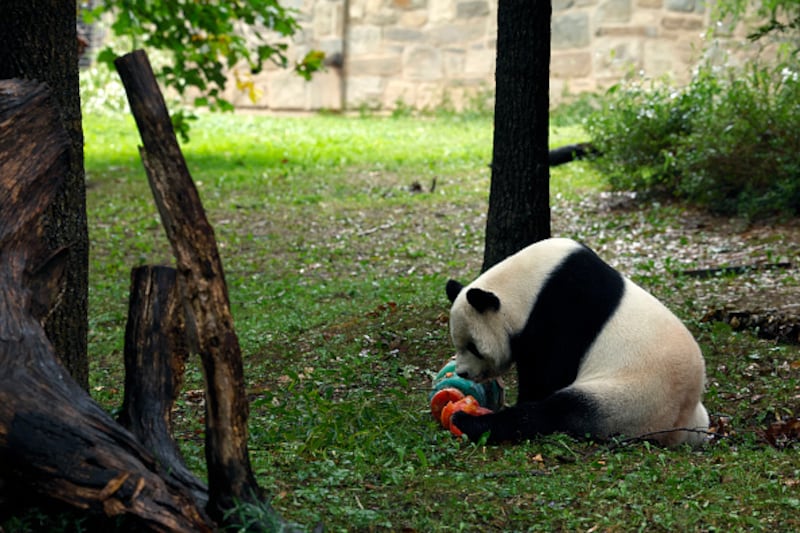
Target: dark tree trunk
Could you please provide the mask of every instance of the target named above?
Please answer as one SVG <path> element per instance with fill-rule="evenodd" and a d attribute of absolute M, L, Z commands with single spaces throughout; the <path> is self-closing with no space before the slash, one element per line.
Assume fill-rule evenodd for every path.
<path fill-rule="evenodd" d="M 206 217 L 198 194 L 178 144 L 167 109 L 146 55 L 142 50 L 118 58 L 115 62 L 126 91 L 144 146 L 140 151 L 153 194 L 176 259 L 179 280 L 188 306 L 187 325 L 194 334 L 203 363 L 206 383 L 206 457 L 208 469 L 209 495 L 208 513 L 218 520 L 239 501 L 261 504 L 262 495 L 251 468 L 247 444 L 248 438 L 247 420 L 249 411 L 245 388 L 240 347 L 234 329 L 222 264 L 217 249 L 214 232 Z"/>
<path fill-rule="evenodd" d="M 551 0 L 501 0 L 498 4 L 498 24 L 495 119 L 490 197 L 486 229 L 483 271 L 529 244 L 550 237 L 548 129 Z"/>
<path fill-rule="evenodd" d="M 113 421 L 66 372 L 60 364 L 42 326 L 61 295 L 60 290 L 69 267 L 66 251 L 50 252 L 50 245 L 45 239 L 48 229 L 45 214 L 61 190 L 70 163 L 69 152 L 70 141 L 61 125 L 57 103 L 51 100 L 44 85 L 13 80 L 0 82 L 0 485 L 12 497 L 27 489 L 37 495 L 35 501 L 43 503 L 50 498 L 100 515 L 136 517 L 140 529 L 163 531 L 210 531 L 208 521 L 188 490 L 167 472 L 161 472 L 152 454 L 137 441 L 132 434 Z"/>
<path fill-rule="evenodd" d="M 86 217 L 83 159 L 83 143 L 79 91 L 75 0 L 1 0 L 0 5 L 0 79 L 13 78 L 34 79 L 48 84 L 58 104 L 61 122 L 69 137 L 68 164 L 64 187 L 46 213 L 44 239 L 50 252 L 64 248 L 68 249 L 65 290 L 60 303 L 47 318 L 45 329 L 60 359 L 82 388 L 88 389 L 87 331 L 88 257 L 88 237 Z"/>

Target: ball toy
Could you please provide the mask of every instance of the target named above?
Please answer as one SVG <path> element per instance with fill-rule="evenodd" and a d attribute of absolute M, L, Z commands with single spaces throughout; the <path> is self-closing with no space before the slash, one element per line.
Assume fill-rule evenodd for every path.
<path fill-rule="evenodd" d="M 455 412 L 462 411 L 474 415 L 489 414 L 502 407 L 504 402 L 504 389 L 500 381 L 496 380 L 480 383 L 460 377 L 455 372 L 456 360 L 450 360 L 442 368 L 433 379 L 432 390 L 429 397 L 432 415 L 444 428 L 450 430 L 455 436 L 460 436 L 461 432 L 458 428 L 450 424 L 450 419 Z"/>

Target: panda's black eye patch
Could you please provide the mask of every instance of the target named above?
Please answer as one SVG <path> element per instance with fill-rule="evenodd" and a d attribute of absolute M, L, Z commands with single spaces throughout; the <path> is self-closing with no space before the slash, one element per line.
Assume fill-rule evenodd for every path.
<path fill-rule="evenodd" d="M 474 343 L 471 342 L 466 345 L 466 349 L 477 358 L 483 361 L 484 357 L 477 348 Z"/>

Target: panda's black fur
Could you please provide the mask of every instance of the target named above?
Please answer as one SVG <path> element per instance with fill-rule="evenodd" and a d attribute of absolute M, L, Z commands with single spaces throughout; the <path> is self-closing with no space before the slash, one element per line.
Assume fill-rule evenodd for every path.
<path fill-rule="evenodd" d="M 607 437 L 613 434 L 652 430 L 656 432 L 678 427 L 673 420 L 646 420 L 646 416 L 665 417 L 663 412 L 647 407 L 647 385 L 639 385 L 626 374 L 628 367 L 621 363 L 629 354 L 614 354 L 613 335 L 607 331 L 610 321 L 623 305 L 641 305 L 653 310 L 653 320 L 665 321 L 668 333 L 665 338 L 653 338 L 652 343 L 662 343 L 674 338 L 691 353 L 697 347 L 691 336 L 666 308 L 607 264 L 587 247 L 565 239 L 551 239 L 539 243 L 502 262 L 465 288 L 451 279 L 446 289 L 453 306 L 450 326 L 459 352 L 457 337 L 470 339 L 472 355 L 464 352 L 457 357 L 467 360 L 460 375 L 473 379 L 488 379 L 505 371 L 512 362 L 518 368 L 518 403 L 489 416 L 474 417 L 458 412 L 452 422 L 474 441 L 487 433 L 489 443 L 524 440 L 547 433 L 564 432 L 579 436 Z M 696 397 L 697 379 L 702 387 L 704 369 L 699 351 L 687 355 L 687 364 L 682 363 L 684 349 L 675 360 L 658 361 L 663 350 L 655 349 L 653 372 L 674 366 L 686 371 L 692 382 L 687 388 L 685 403 L 677 401 L 675 411 L 695 410 L 692 415 L 674 413 L 676 419 L 690 419 L 701 425 L 706 411 Z M 501 319 L 506 299 L 518 307 L 517 313 L 525 313 L 524 295 L 529 289 L 526 280 L 505 279 L 526 276 L 534 277 L 532 300 L 527 317 L 517 317 L 524 326 L 517 330 Z M 618 350 L 623 351 L 630 347 L 637 353 L 652 340 L 637 338 L 638 329 L 635 324 L 627 331 L 624 325 L 614 324 L 620 330 Z M 519 266 L 523 260 L 536 264 L 536 253 L 552 263 L 551 267 L 529 274 Z M 655 383 L 663 396 L 681 387 L 648 375 L 640 384 Z M 656 439 L 671 445 L 686 441 L 697 443 L 700 438 L 685 431 L 680 434 Z M 490 347 L 486 354 L 476 353 L 481 330 L 498 338 L 483 345 Z M 591 356 L 594 371 L 583 379 L 576 381 L 584 364 Z M 659 333 L 659 325 L 644 324 L 642 334 Z M 470 367 L 488 367 L 488 375 L 470 375 Z M 602 357 L 613 359 L 614 366 L 604 375 Z M 647 365 L 631 364 L 631 374 L 646 372 Z M 603 390 L 603 379 L 612 385 L 608 393 L 594 394 Z M 594 348 L 599 336 L 605 332 L 603 347 Z M 510 350 L 510 361 L 503 361 L 503 352 Z M 502 347 L 504 333 L 507 337 L 507 348 Z M 617 390 L 623 400 L 617 401 L 614 394 Z M 641 395 L 641 407 L 637 406 L 637 395 Z M 625 409 L 644 412 L 625 413 Z M 457 299 L 464 291 L 465 298 Z"/>

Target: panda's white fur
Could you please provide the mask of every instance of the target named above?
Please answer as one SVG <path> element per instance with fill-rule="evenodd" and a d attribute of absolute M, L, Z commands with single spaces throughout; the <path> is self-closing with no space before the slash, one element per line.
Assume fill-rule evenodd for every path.
<path fill-rule="evenodd" d="M 642 436 L 669 445 L 702 443 L 710 420 L 701 401 L 705 378 L 704 360 L 696 342 L 682 322 L 654 297 L 607 265 L 586 247 L 572 240 L 554 238 L 535 243 L 491 268 L 466 287 L 451 280 L 446 290 L 453 303 L 450 314 L 451 335 L 457 354 L 456 374 L 479 382 L 500 376 L 516 364 L 519 378 L 519 403 L 492 415 L 473 417 L 460 413 L 452 421 L 474 441 L 489 431 L 489 442 L 515 441 L 557 431 L 608 438 L 613 435 Z"/>

